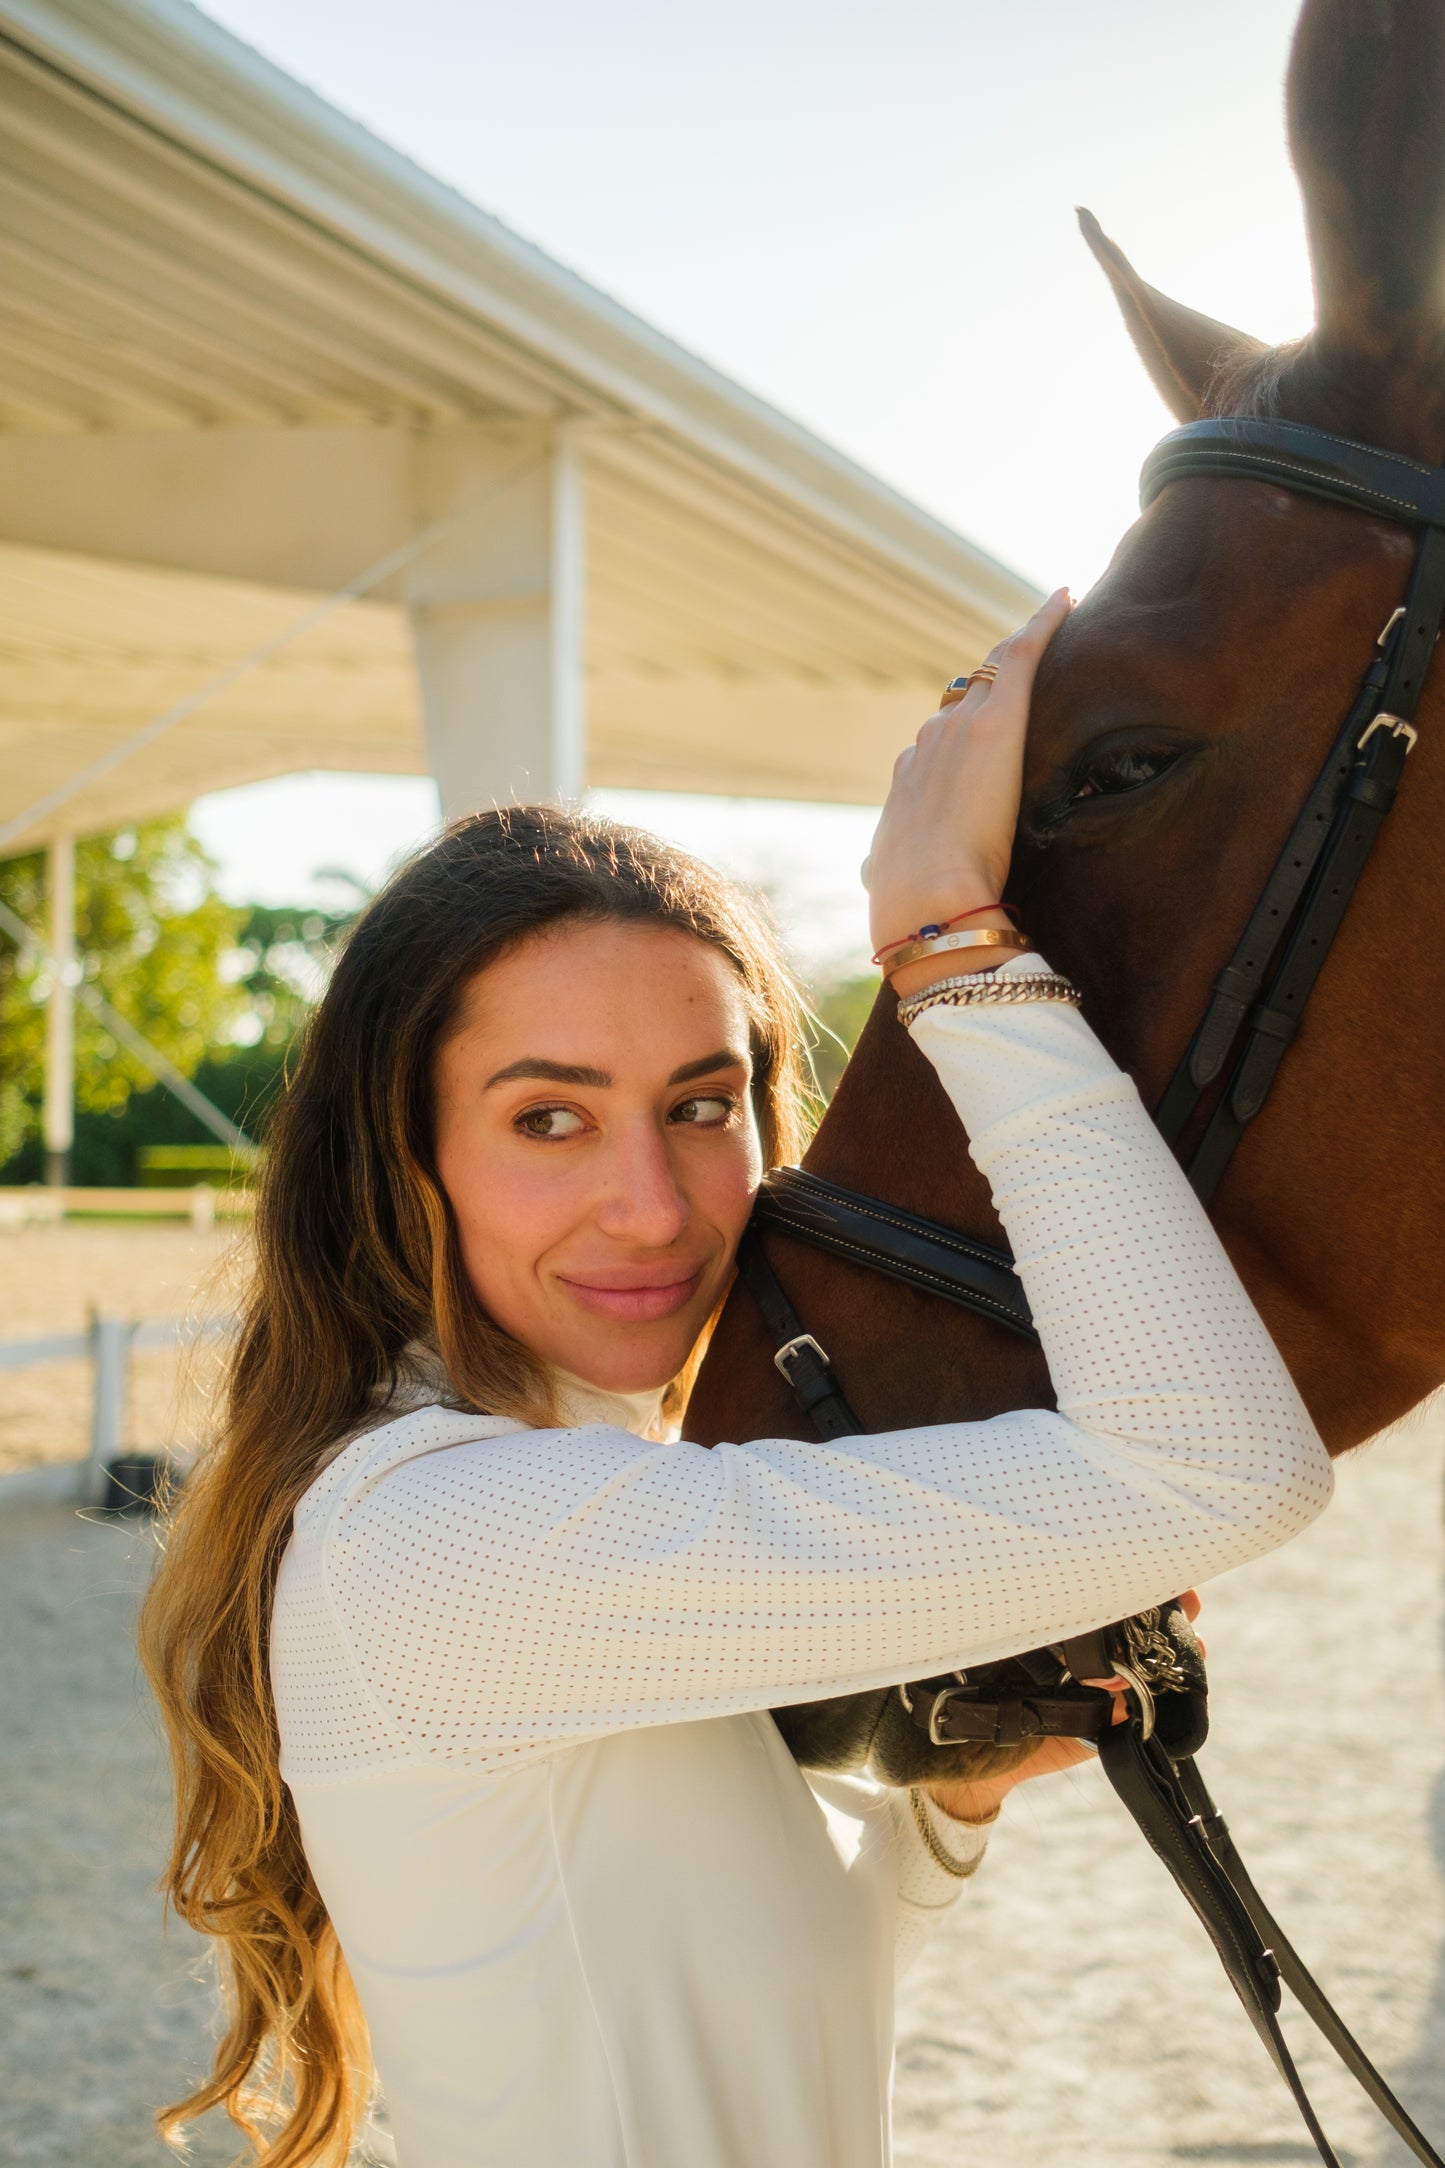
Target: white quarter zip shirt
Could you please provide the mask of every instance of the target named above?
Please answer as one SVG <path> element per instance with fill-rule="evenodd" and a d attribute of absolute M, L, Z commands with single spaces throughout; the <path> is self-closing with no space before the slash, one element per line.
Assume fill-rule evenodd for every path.
<path fill-rule="evenodd" d="M 1042 1645 L 1129 1614 L 1287 1540 L 1326 1503 L 1330 1465 L 1284 1367 L 1137 1095 L 1071 1008 L 1032 1004 L 925 1011 L 912 1030 L 952 1097 L 1004 1221 L 1049 1360 L 1059 1407 L 816 1445 L 762 1439 L 704 1449 L 654 1437 L 656 1401 L 576 1394 L 566 1427 L 533 1432 L 436 1402 L 407 1409 L 343 1447 L 302 1499 L 278 1583 L 270 1651 L 283 1763 L 311 1864 L 366 2011 L 402 2168 L 885 2168 L 896 1975 L 962 1886 L 929 1857 L 904 1797 L 862 1783 L 804 1781 L 766 1709 L 935 1673 Z M 967 1869 L 982 1838 L 936 1815 L 935 1838 Z"/>

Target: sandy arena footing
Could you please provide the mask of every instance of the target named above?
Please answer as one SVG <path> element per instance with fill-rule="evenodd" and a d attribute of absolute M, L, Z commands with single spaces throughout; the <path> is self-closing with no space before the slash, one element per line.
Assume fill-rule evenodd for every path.
<path fill-rule="evenodd" d="M 1216 1727 L 1203 1766 L 1268 1902 L 1427 2130 L 1445 2137 L 1445 1681 L 1442 1677 L 1441 1427 L 1420 1421 L 1343 1467 L 1335 1508 L 1290 1550 L 1214 1584 L 1205 1597 Z M 1193 1920 L 1094 1770 L 1032 1786 L 1012 1803 L 983 1870 L 902 1993 L 896 2125 L 898 2168 L 1250 2168 L 1316 2157 Z M 137 1681 L 130 1635 L 152 1541 L 132 1523 L 86 1521 L 56 1506 L 0 1512 L 0 1734 L 5 1742 L 0 1798 L 0 2160 L 56 2168 L 153 2168 L 167 2157 L 150 2131 L 151 2108 L 195 2077 L 205 2060 L 213 2009 L 196 1939 L 173 1926 L 164 1936 L 153 1885 L 163 1850 L 165 1784 L 154 1719 Z M 1303 2064 L 1347 2168 L 1390 2168 L 1407 2158 L 1297 2026 Z M 238 2150 L 216 2122 L 196 2134 L 193 2168 L 221 2168 Z"/>

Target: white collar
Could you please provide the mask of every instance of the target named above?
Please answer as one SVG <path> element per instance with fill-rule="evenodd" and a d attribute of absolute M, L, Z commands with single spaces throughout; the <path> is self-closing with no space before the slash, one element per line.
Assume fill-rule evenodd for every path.
<path fill-rule="evenodd" d="M 560 1413 L 567 1425 L 604 1424 L 628 1430 L 642 1439 L 661 1442 L 676 1438 L 676 1429 L 663 1414 L 664 1387 L 630 1393 L 614 1392 L 601 1388 L 558 1369 L 553 1374 L 558 1396 Z"/>
<path fill-rule="evenodd" d="M 676 1426 L 662 1413 L 666 1387 L 630 1393 L 612 1392 L 557 1369 L 553 1373 L 562 1424 L 569 1427 L 600 1424 L 625 1429 L 642 1439 L 668 1443 L 677 1436 Z M 396 1384 L 384 1403 L 384 1419 L 427 1405 L 458 1404 L 455 1389 L 437 1352 L 422 1341 L 412 1341 L 403 1350 L 397 1364 Z"/>

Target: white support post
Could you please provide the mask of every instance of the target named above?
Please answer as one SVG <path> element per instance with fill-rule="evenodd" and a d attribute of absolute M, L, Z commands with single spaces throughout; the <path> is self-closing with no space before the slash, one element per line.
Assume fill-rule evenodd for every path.
<path fill-rule="evenodd" d="M 96 1506 L 105 1502 L 108 1464 L 121 1454 L 127 1402 L 129 1354 L 135 1329 L 134 1321 L 97 1315 L 92 1322 L 94 1384 L 90 1448 L 83 1479 L 83 1503 Z"/>
<path fill-rule="evenodd" d="M 564 425 L 554 433 L 550 465 L 551 499 L 550 542 L 550 699 L 552 795 L 564 800 L 579 800 L 586 789 L 585 638 L 586 610 L 586 537 L 584 488 L 577 431 Z"/>
<path fill-rule="evenodd" d="M 77 974 L 75 946 L 75 855 L 73 838 L 63 834 L 48 845 L 46 864 L 48 939 L 52 965 L 46 1015 L 43 1121 L 47 1183 L 58 1188 L 69 1184 L 74 1133 L 74 990 Z"/>
<path fill-rule="evenodd" d="M 573 800 L 586 788 L 585 649 L 586 579 L 585 495 L 579 445 L 572 427 L 447 431 L 418 441 L 417 517 L 420 524 L 451 517 L 457 521 L 421 558 L 408 576 L 408 599 L 424 709 L 428 753 L 447 820 L 508 799 Z"/>

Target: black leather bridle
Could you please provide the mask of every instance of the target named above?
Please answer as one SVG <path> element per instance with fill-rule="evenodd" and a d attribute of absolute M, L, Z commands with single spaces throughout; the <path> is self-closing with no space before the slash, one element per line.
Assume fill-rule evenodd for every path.
<path fill-rule="evenodd" d="M 1171 481 L 1203 477 L 1248 478 L 1325 499 L 1417 530 L 1412 574 L 1337 738 L 1154 1116 L 1163 1136 L 1175 1147 L 1212 1087 L 1224 1081 L 1185 1164 L 1195 1192 L 1209 1200 L 1246 1126 L 1263 1107 L 1396 791 L 1417 732 L 1413 720 L 1445 615 L 1445 470 L 1286 421 L 1202 420 L 1170 433 L 1147 459 L 1140 484 L 1145 509 Z M 972 1740 L 1004 1745 L 1056 1733 L 1094 1738 L 1111 1783 L 1210 1934 L 1232 1984 L 1292 2094 L 1324 2163 L 1338 2168 L 1277 2021 L 1283 1981 L 1407 2147 L 1428 2168 L 1445 2167 L 1333 2010 L 1259 1898 L 1192 1758 L 1207 1729 L 1204 1673 L 1172 1606 L 1057 1647 L 896 1689 L 899 1707 L 935 1748 Z M 775 1363 L 825 1440 L 862 1433 L 827 1355 L 794 1311 L 756 1237 L 762 1231 L 791 1237 L 964 1307 L 1039 1343 L 1010 1253 L 796 1168 L 780 1168 L 765 1181 L 737 1262 L 776 1345 Z M 887 1696 L 859 1696 L 775 1714 L 800 1761 L 824 1760 L 829 1712 L 862 1708 L 849 1733 L 859 1756 L 885 1738 L 880 1709 L 899 1725 L 898 1706 Z M 1131 1681 L 1129 1722 L 1114 1725 L 1110 1698 L 1079 1683 L 1118 1670 Z"/>

